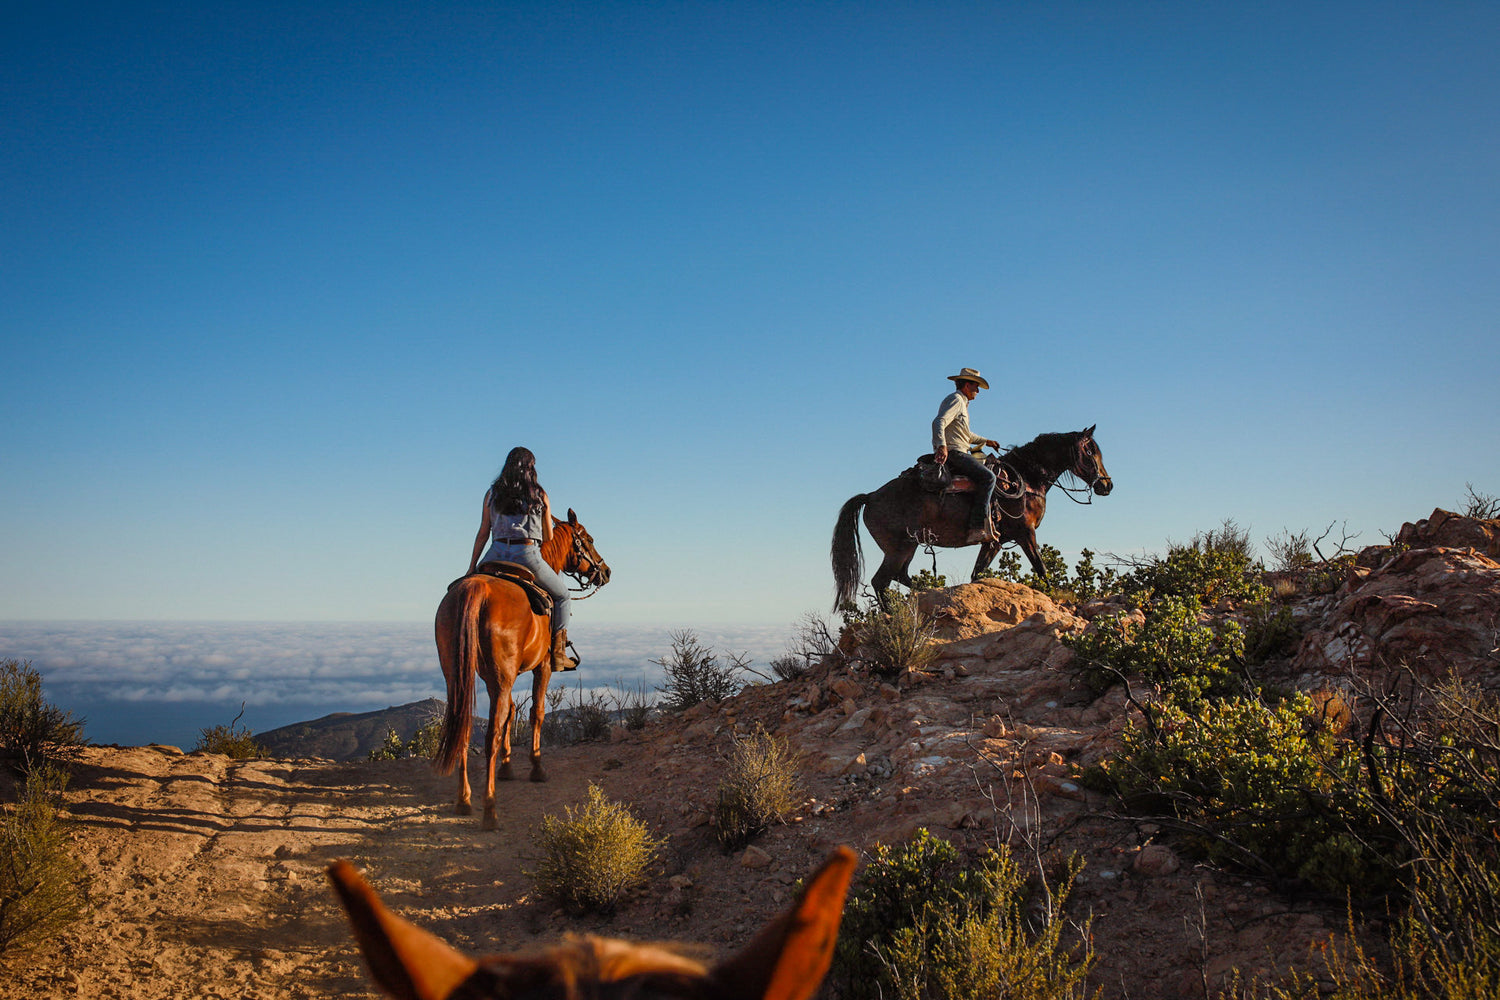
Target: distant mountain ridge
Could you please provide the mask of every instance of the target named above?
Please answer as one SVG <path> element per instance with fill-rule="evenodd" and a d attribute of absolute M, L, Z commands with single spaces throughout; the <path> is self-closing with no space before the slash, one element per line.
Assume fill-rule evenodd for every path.
<path fill-rule="evenodd" d="M 290 724 L 258 734 L 254 737 L 271 756 L 279 758 L 319 757 L 339 761 L 362 760 L 384 743 L 388 731 L 393 730 L 406 742 L 418 729 L 442 712 L 445 703 L 440 699 L 429 698 L 417 702 L 364 713 L 334 713 L 315 720 Z"/>

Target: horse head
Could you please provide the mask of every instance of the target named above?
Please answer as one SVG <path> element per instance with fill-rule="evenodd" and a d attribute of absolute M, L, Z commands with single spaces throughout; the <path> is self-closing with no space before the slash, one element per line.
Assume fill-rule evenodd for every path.
<path fill-rule="evenodd" d="M 1079 433 L 1076 448 L 1075 461 L 1070 471 L 1081 480 L 1086 483 L 1100 496 L 1108 496 L 1113 487 L 1112 480 L 1104 465 L 1101 452 L 1093 436 L 1096 424 Z"/>
<path fill-rule="evenodd" d="M 578 520 L 575 512 L 570 507 L 566 524 L 571 530 L 571 546 L 569 554 L 563 567 L 563 571 L 594 587 L 601 587 L 610 581 L 611 571 L 597 551 L 591 536 Z"/>
<path fill-rule="evenodd" d="M 327 872 L 347 913 L 372 978 L 385 994 L 404 1000 L 512 1000 L 521 997 L 550 1000 L 589 997 L 599 1000 L 810 1000 L 831 964 L 845 897 L 857 857 L 847 848 L 839 848 L 810 880 L 793 907 L 767 925 L 742 952 L 711 968 L 669 946 L 636 944 L 590 936 L 578 937 L 538 955 L 473 958 L 390 912 L 348 861 L 336 861 Z"/>

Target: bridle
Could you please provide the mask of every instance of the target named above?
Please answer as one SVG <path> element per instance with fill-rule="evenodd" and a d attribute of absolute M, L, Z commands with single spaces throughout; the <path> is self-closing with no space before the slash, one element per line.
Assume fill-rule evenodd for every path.
<path fill-rule="evenodd" d="M 575 524 L 571 526 L 572 562 L 576 564 L 586 564 L 591 568 L 587 577 L 582 570 L 564 568 L 564 572 L 580 584 L 579 588 L 569 588 L 569 593 L 582 595 L 570 599 L 579 602 L 595 595 L 603 585 L 599 580 L 599 561 L 587 551 L 582 526 Z"/>
<path fill-rule="evenodd" d="M 1070 487 L 1058 482 L 1053 483 L 1073 501 L 1081 505 L 1091 505 L 1095 491 L 1094 486 L 1105 476 L 1099 470 L 1099 463 L 1096 458 L 1092 463 L 1094 471 L 1092 477 L 1085 476 L 1079 473 L 1076 467 L 1071 467 L 1065 471 L 1080 481 L 1085 483 L 1084 487 Z M 1081 441 L 1075 446 L 1078 453 L 1078 459 L 1077 464 L 1081 465 L 1085 458 L 1091 457 L 1088 452 L 1084 450 Z M 1086 495 L 1087 499 L 1079 500 L 1074 494 L 1077 493 Z"/>

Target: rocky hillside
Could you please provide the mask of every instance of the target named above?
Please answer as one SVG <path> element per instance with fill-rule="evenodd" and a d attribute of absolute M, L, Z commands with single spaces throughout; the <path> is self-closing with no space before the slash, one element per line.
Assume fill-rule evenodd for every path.
<path fill-rule="evenodd" d="M 365 713 L 334 713 L 312 721 L 296 723 L 257 734 L 254 739 L 272 756 L 284 758 L 319 757 L 335 761 L 363 760 L 382 745 L 389 731 L 394 730 L 405 743 L 416 731 L 441 714 L 444 703 L 434 697 L 420 701 Z"/>
<path fill-rule="evenodd" d="M 634 732 L 616 728 L 610 741 L 546 751 L 551 783 L 512 782 L 499 787 L 501 831 L 482 834 L 475 817 L 453 816 L 454 781 L 432 776 L 422 762 L 340 763 L 311 759 L 240 762 L 161 749 L 90 749 L 66 795 L 91 884 L 92 911 L 83 923 L 31 960 L 0 971 L 0 994 L 32 997 L 300 997 L 362 995 L 358 961 L 319 872 L 332 856 L 354 859 L 399 911 L 467 948 L 484 951 L 521 949 L 570 931 L 700 941 L 720 950 L 743 944 L 835 843 L 866 849 L 927 827 L 973 852 L 1002 840 L 1044 854 L 1076 852 L 1086 861 L 1074 905 L 1092 915 L 1098 982 L 1109 997 L 1201 998 L 1234 967 L 1254 973 L 1298 961 L 1346 926 L 1341 907 L 1191 859 L 1155 824 L 1120 814 L 1109 799 L 1082 786 L 1076 773 L 1111 750 L 1131 715 L 1120 687 L 1096 697 L 1084 683 L 1061 636 L 1095 628 L 1120 602 L 1064 606 L 1017 584 L 987 581 L 931 593 L 923 600 L 943 616 L 941 656 L 929 669 L 883 682 L 855 659 L 830 659 L 797 680 L 762 686 Z M 1500 567 L 1496 525 L 1439 513 L 1402 529 L 1393 548 L 1367 550 L 1338 572 L 1280 588 L 1302 640 L 1264 667 L 1288 685 L 1353 687 L 1382 664 L 1403 661 L 1434 674 L 1457 668 L 1492 690 L 1500 686 Z M 531 833 L 541 816 L 581 802 L 590 782 L 627 804 L 667 840 L 659 876 L 609 917 L 568 918 L 530 889 Z M 788 821 L 731 855 L 721 852 L 709 822 L 723 755 L 733 737 L 759 725 L 789 738 L 802 750 L 806 798 Z"/>

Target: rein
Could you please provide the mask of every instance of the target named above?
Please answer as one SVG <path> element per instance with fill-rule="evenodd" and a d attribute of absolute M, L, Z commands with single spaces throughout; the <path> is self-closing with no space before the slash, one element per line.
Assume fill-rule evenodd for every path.
<path fill-rule="evenodd" d="M 1053 484 L 1065 493 L 1069 499 L 1080 505 L 1092 505 L 1094 493 L 1093 485 L 1096 480 L 1085 483 L 1084 487 L 1068 487 L 1059 482 Z M 1083 479 L 1070 469 L 1066 471 L 1083 483 Z M 1088 499 L 1080 500 L 1073 493 L 1087 494 Z"/>
<path fill-rule="evenodd" d="M 1092 480 L 1087 480 L 1071 467 L 1065 468 L 1048 479 L 1042 469 L 1045 486 L 1040 489 L 1034 489 L 1016 466 L 997 454 L 994 458 L 994 465 L 1008 470 L 1009 476 L 1017 485 L 1014 492 L 1003 490 L 997 485 L 994 493 L 997 500 L 1013 501 L 1021 499 L 1029 493 L 1045 496 L 1054 486 L 1064 492 L 1070 500 L 1080 505 L 1093 505 L 1094 486 L 1100 477 L 1096 474 Z M 1085 484 L 1081 487 L 1072 487 L 1062 484 L 1059 480 L 1063 474 L 1071 475 L 1080 482 Z M 1080 500 L 1075 494 L 1085 495 L 1087 499 Z"/>

